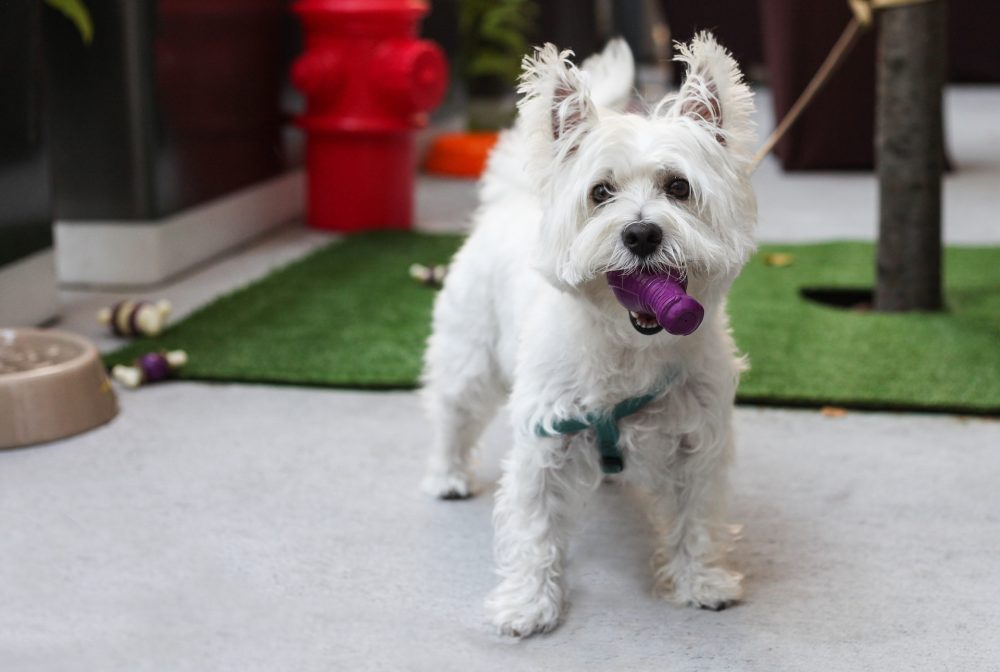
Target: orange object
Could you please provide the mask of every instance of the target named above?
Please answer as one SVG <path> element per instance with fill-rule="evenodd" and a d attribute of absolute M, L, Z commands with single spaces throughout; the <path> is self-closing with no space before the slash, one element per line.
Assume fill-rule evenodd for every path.
<path fill-rule="evenodd" d="M 462 132 L 441 134 L 434 140 L 427 155 L 424 166 L 425 171 L 436 174 L 470 178 L 478 178 L 485 169 L 490 152 L 498 140 L 499 134 L 495 132 Z"/>

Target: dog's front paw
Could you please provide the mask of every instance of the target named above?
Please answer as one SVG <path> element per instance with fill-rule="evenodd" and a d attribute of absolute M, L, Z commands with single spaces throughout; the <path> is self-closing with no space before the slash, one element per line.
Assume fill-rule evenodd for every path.
<path fill-rule="evenodd" d="M 452 500 L 469 498 L 472 494 L 472 478 L 467 472 L 457 470 L 436 471 L 427 472 L 421 484 L 421 490 L 430 495 L 441 499 Z"/>
<path fill-rule="evenodd" d="M 719 567 L 705 567 L 697 570 L 682 572 L 671 577 L 670 599 L 679 604 L 720 611 L 739 601 L 742 595 L 742 574 Z"/>
<path fill-rule="evenodd" d="M 549 632 L 558 625 L 562 605 L 561 590 L 555 587 L 527 592 L 520 588 L 510 586 L 505 581 L 493 591 L 486 601 L 486 607 L 493 624 L 501 635 L 523 638 L 536 634 Z"/>

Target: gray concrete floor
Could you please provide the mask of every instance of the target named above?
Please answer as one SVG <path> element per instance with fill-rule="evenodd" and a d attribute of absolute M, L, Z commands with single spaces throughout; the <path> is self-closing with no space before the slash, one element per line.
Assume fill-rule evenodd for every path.
<path fill-rule="evenodd" d="M 481 600 L 492 584 L 490 508 L 499 460 L 508 438 L 502 419 L 490 428 L 477 469 L 483 495 L 468 502 L 440 502 L 423 497 L 417 489 L 428 430 L 414 395 L 179 383 L 122 395 L 123 413 L 112 424 L 72 440 L 2 454 L 0 474 L 0 669 L 22 672 L 61 670 L 653 670 L 817 670 L 996 669 L 1000 664 L 1000 582 L 996 577 L 1000 545 L 1000 423 L 955 418 L 858 414 L 834 420 L 810 411 L 739 409 L 735 418 L 741 439 L 732 520 L 745 526 L 733 560 L 747 575 L 746 603 L 720 613 L 673 607 L 651 597 L 648 531 L 632 497 L 611 484 L 602 488 L 575 543 L 568 572 L 573 594 L 565 625 L 551 635 L 514 645 L 494 636 L 482 619 Z"/>
<path fill-rule="evenodd" d="M 575 545 L 569 575 L 573 596 L 566 623 L 551 635 L 516 644 L 494 637 L 483 621 L 480 601 L 492 585 L 490 501 L 508 434 L 502 417 L 489 428 L 477 469 L 483 494 L 468 502 L 436 502 L 422 497 L 416 489 L 428 431 L 413 393 L 364 393 L 282 387 L 172 383 L 120 394 L 122 415 L 105 427 L 71 439 L 0 455 L 0 671 L 82 670 L 533 670 L 626 669 L 715 670 L 1000 669 L 1000 579 L 1000 422 L 959 417 L 860 413 L 829 419 L 814 411 L 742 408 L 735 414 L 740 440 L 732 520 L 744 527 L 733 560 L 747 575 L 747 601 L 718 614 L 673 607 L 650 597 L 648 532 L 631 495 L 612 484 L 601 489 Z M 948 93 L 949 133 L 957 171 L 947 179 L 945 232 L 951 242 L 1000 242 L 995 212 L 1000 174 L 1000 88 L 954 88 Z M 770 159 L 757 174 L 762 240 L 803 240 L 874 237 L 874 178 L 857 174 L 783 175 Z M 174 299 L 179 315 L 329 241 L 328 237 L 295 225 L 144 295 Z M 422 229 L 460 230 L 476 200 L 470 184 L 423 179 L 417 194 Z M 122 294 L 67 291 L 62 326 L 91 336 L 105 349 L 115 346 L 93 321 L 93 312 Z"/>

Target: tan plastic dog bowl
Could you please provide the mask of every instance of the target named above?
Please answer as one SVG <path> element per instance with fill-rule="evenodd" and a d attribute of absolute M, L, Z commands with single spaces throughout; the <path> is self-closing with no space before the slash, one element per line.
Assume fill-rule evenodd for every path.
<path fill-rule="evenodd" d="M 0 449 L 40 443 L 70 436 L 98 426 L 111 420 L 118 412 L 117 400 L 97 350 L 92 343 L 77 335 L 56 330 L 8 329 L 0 328 Z"/>

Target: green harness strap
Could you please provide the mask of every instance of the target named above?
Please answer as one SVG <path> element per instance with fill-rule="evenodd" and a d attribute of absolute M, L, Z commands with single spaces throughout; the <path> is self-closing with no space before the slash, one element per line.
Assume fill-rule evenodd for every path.
<path fill-rule="evenodd" d="M 552 427 L 555 434 L 548 432 L 540 423 L 536 428 L 536 434 L 543 437 L 572 434 L 594 428 L 601 460 L 601 471 L 606 474 L 617 474 L 624 470 L 624 459 L 619 445 L 620 433 L 617 421 L 640 411 L 672 385 L 678 376 L 677 369 L 671 369 L 661 384 L 653 391 L 645 395 L 627 399 L 617 404 L 609 411 L 587 412 L 582 419 L 570 418 L 556 420 Z"/>

